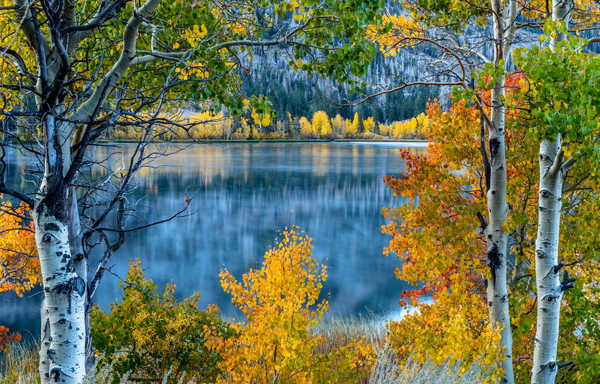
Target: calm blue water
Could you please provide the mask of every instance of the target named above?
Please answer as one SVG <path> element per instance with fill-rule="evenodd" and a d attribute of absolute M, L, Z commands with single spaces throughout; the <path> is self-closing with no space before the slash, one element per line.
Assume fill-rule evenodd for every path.
<path fill-rule="evenodd" d="M 128 259 L 140 258 L 148 276 L 160 285 L 176 281 L 178 295 L 186 296 L 196 290 L 202 293 L 202 305 L 216 303 L 227 317 L 238 315 L 220 288 L 217 275 L 220 269 L 227 268 L 237 277 L 249 268 L 258 266 L 266 249 L 272 245 L 277 231 L 291 225 L 299 226 L 313 238 L 315 257 L 329 267 L 329 276 L 324 292 L 330 303 L 330 313 L 343 316 L 368 313 L 385 314 L 397 310 L 399 293 L 406 286 L 394 278 L 394 269 L 399 266 L 398 260 L 381 255 L 388 239 L 380 233 L 384 220 L 380 213 L 382 207 L 398 203 L 382 180 L 384 175 L 399 175 L 404 166 L 397 148 L 411 144 L 317 143 L 229 144 L 202 144 L 187 146 L 157 145 L 156 150 L 164 151 L 183 150 L 166 158 L 158 158 L 137 177 L 135 190 L 128 200 L 136 201 L 136 211 L 127 224 L 134 226 L 167 217 L 183 206 L 185 199 L 191 199 L 190 214 L 186 217 L 128 235 L 123 246 L 113 258 L 113 272 L 125 277 Z M 34 293 L 19 301 L 10 294 L 0 294 L 0 324 L 35 335 L 39 332 L 39 293 Z M 98 302 L 105 308 L 121 296 L 117 278 L 107 275 L 97 295 Z M 116 169 L 132 148 L 131 144 L 97 149 L 96 158 L 111 158 L 111 168 Z M 13 153 L 10 158 L 13 179 L 27 185 L 21 157 Z M 416 150 L 423 150 L 423 145 L 413 144 Z"/>

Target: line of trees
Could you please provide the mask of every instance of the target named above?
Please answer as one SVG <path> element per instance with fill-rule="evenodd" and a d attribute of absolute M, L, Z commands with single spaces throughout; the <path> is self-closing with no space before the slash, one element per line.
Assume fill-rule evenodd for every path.
<path fill-rule="evenodd" d="M 399 138 L 403 139 L 412 138 L 424 139 L 428 124 L 427 118 L 423 112 L 416 117 L 403 121 L 395 121 L 388 124 L 382 123 L 376 123 L 372 117 L 361 119 L 357 112 L 352 119 L 344 119 L 339 113 L 334 117 L 330 118 L 325 111 L 318 111 L 314 113 L 311 119 L 303 116 L 298 119 L 293 119 L 289 114 L 287 120 L 279 120 L 273 121 L 269 113 L 260 114 L 253 110 L 248 117 L 227 117 L 221 112 L 214 114 L 207 112 L 194 113 L 184 117 L 178 115 L 177 120 L 195 124 L 191 129 L 172 127 L 159 138 L 164 141 L 181 139 L 196 140 L 224 139 L 228 140 L 301 138 L 308 139 L 353 138 L 375 139 L 380 138 Z M 108 140 L 136 140 L 143 134 L 143 129 L 131 127 L 123 127 L 113 130 Z"/>

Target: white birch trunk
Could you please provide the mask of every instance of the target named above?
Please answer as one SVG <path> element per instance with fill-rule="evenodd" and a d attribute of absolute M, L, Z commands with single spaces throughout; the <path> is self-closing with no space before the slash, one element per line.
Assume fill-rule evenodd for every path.
<path fill-rule="evenodd" d="M 42 384 L 51 383 L 80 384 L 85 376 L 85 315 L 84 298 L 86 289 L 84 282 L 75 272 L 71 255 L 67 225 L 51 214 L 43 199 L 35 205 L 33 216 L 36 230 L 35 235 L 42 273 L 44 289 L 44 304 L 42 308 L 42 334 L 39 369 Z"/>
<path fill-rule="evenodd" d="M 45 118 L 45 175 L 34 206 L 33 218 L 36 230 L 36 240 L 43 278 L 44 298 L 41 315 L 42 325 L 39 371 L 42 384 L 56 383 L 81 384 L 86 373 L 86 352 L 91 353 L 86 309 L 87 291 L 87 266 L 85 258 L 80 258 L 80 224 L 76 196 L 71 180 L 64 180 L 71 165 L 70 144 L 74 129 L 69 122 L 55 122 L 54 114 L 48 113 Z M 100 80 L 92 93 L 69 118 L 75 121 L 90 121 L 96 118 L 96 111 L 127 71 L 136 55 L 136 42 L 139 26 L 156 8 L 162 0 L 148 0 L 138 7 L 125 26 L 123 34 L 123 47 L 119 58 L 105 76 Z M 48 80 L 55 78 L 59 72 L 61 60 L 55 59 L 46 68 Z M 48 45 L 43 45 L 38 56 L 44 60 L 58 53 Z M 25 32 L 36 31 L 35 27 L 24 22 Z M 18 0 L 17 4 L 22 13 L 26 13 L 23 0 Z M 65 110 L 63 105 L 54 105 L 55 110 Z M 30 41 L 36 41 L 36 34 L 29 34 Z M 73 39 L 75 44 L 82 35 Z"/>
<path fill-rule="evenodd" d="M 89 306 L 87 290 L 88 284 L 88 261 L 84 253 L 82 243 L 82 233 L 80 221 L 79 209 L 75 187 L 71 186 L 68 191 L 68 205 L 69 239 L 70 247 L 74 270 L 78 277 L 82 279 L 87 291 L 84 296 L 86 333 L 85 341 L 86 361 L 86 372 L 88 372 L 94 361 L 89 314 Z"/>
<path fill-rule="evenodd" d="M 559 321 L 561 300 L 563 295 L 559 277 L 558 252 L 562 189 L 562 160 L 560 138 L 552 142 L 545 140 L 541 143 L 539 163 L 540 169 L 538 212 L 538 229 L 536 243 L 536 268 L 537 304 L 537 323 L 533 364 L 532 371 L 532 384 L 547 384 L 554 383 L 558 369 L 556 358 L 559 330 Z"/>
<path fill-rule="evenodd" d="M 48 352 L 50 348 L 50 329 L 49 325 L 45 299 L 41 303 L 40 315 L 41 323 L 41 328 L 39 358 L 38 371 L 40 375 L 40 380 L 41 384 L 50 384 L 50 378 L 49 374 L 50 370 L 50 358 Z"/>
<path fill-rule="evenodd" d="M 514 377 L 512 359 L 512 332 L 509 311 L 507 276 L 507 247 L 508 239 L 502 227 L 507 218 L 508 212 L 508 207 L 506 199 L 506 165 L 504 134 L 504 121 L 505 111 L 501 97 L 503 93 L 504 78 L 502 77 L 492 91 L 492 125 L 489 135 L 490 165 L 490 187 L 487 194 L 487 199 L 489 222 L 486 230 L 487 252 L 487 258 L 490 271 L 490 276 L 487 282 L 487 298 L 490 320 L 493 326 L 500 329 L 501 341 L 505 355 L 501 365 L 504 372 L 501 381 L 503 383 L 514 384 Z"/>
<path fill-rule="evenodd" d="M 557 357 L 557 350 L 559 334 L 559 328 L 560 310 L 563 292 L 559 276 L 560 268 L 558 261 L 559 234 L 561 217 L 562 200 L 563 168 L 568 166 L 563 163 L 563 156 L 561 138 L 559 134 L 554 141 L 545 140 L 540 144 L 539 157 L 539 163 L 540 173 L 539 178 L 538 229 L 536 241 L 536 259 L 537 317 L 531 384 L 554 384 L 558 370 Z M 552 0 L 552 20 L 569 22 L 572 0 Z M 566 39 L 566 34 L 560 33 L 551 42 L 552 49 L 556 48 L 556 43 Z"/>
<path fill-rule="evenodd" d="M 509 209 L 507 202 L 507 181 L 505 143 L 505 121 L 504 90 L 505 76 L 499 76 L 491 92 L 491 123 L 488 140 L 490 169 L 490 185 L 486 195 L 489 221 L 486 231 L 487 255 L 487 260 L 490 271 L 490 275 L 487 281 L 487 299 L 490 321 L 493 327 L 500 330 L 501 344 L 504 353 L 504 357 L 501 363 L 503 373 L 500 383 L 514 384 L 514 376 L 512 360 L 512 333 L 509 308 L 508 275 L 507 255 L 508 249 L 508 238 L 503 229 L 503 225 L 507 219 Z M 510 52 L 515 31 L 515 22 L 518 14 L 516 0 L 511 0 L 503 3 L 499 0 L 491 0 L 491 7 L 494 12 L 493 18 L 493 31 L 495 42 L 495 52 L 494 63 L 499 66 L 501 61 L 507 57 Z"/>

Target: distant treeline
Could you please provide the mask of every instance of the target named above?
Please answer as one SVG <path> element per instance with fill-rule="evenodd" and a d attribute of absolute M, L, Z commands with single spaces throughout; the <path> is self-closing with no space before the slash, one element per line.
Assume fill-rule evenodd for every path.
<path fill-rule="evenodd" d="M 429 122 L 425 114 L 421 113 L 416 117 L 402 121 L 395 121 L 388 124 L 378 123 L 372 116 L 362 119 L 357 111 L 351 118 L 345 118 L 338 114 L 331 118 L 325 111 L 316 111 L 311 118 L 303 117 L 297 119 L 288 114 L 287 119 L 273 120 L 271 114 L 260 114 L 253 110 L 248 117 L 231 117 L 221 113 L 200 112 L 175 118 L 182 122 L 181 126 L 162 127 L 162 132 L 158 138 L 165 141 L 183 139 L 207 140 L 212 139 L 236 140 L 271 139 L 323 139 L 346 138 L 374 139 L 381 138 L 425 138 Z M 116 127 L 107 139 L 122 140 L 130 140 L 140 138 L 143 132 L 143 128 Z"/>

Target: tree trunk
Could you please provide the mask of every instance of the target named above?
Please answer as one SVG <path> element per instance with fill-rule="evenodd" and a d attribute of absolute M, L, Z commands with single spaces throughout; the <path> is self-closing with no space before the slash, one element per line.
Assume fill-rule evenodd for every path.
<path fill-rule="evenodd" d="M 563 156 L 561 138 L 559 134 L 553 142 L 547 140 L 541 141 L 539 153 L 539 165 L 540 169 L 539 182 L 538 217 L 538 229 L 536 241 L 536 277 L 537 299 L 537 318 L 531 384 L 551 384 L 555 382 L 558 366 L 556 359 L 559 334 L 559 326 L 560 310 L 563 293 L 563 289 L 559 276 L 561 265 L 558 264 L 558 251 L 562 201 L 563 168 L 568 166 L 563 163 Z M 552 0 L 552 20 L 569 23 L 572 0 Z M 550 42 L 553 50 L 558 42 L 565 40 L 567 36 L 561 32 Z"/>
<path fill-rule="evenodd" d="M 44 284 L 44 304 L 42 308 L 42 343 L 40 351 L 40 363 L 39 367 L 42 383 L 57 383 L 80 384 L 85 376 L 85 339 L 86 333 L 85 310 L 85 297 L 86 287 L 84 282 L 77 274 L 74 269 L 69 242 L 69 231 L 67 223 L 60 220 L 52 213 L 55 210 L 48 206 L 48 199 L 43 199 L 35 204 L 33 215 L 36 230 L 35 235 Z"/>
<path fill-rule="evenodd" d="M 560 137 L 554 142 L 545 140 L 541 143 L 539 160 L 540 170 L 538 212 L 538 229 L 536 243 L 536 265 L 537 307 L 537 323 L 531 384 L 547 384 L 554 383 L 558 369 L 556 359 L 558 341 L 560 308 L 563 293 L 559 278 L 558 251 L 562 193 L 562 156 L 560 150 Z"/>
<path fill-rule="evenodd" d="M 44 299 L 41 311 L 41 337 L 39 371 L 42 384 L 56 383 L 81 384 L 86 372 L 86 316 L 85 305 L 87 296 L 85 279 L 81 277 L 76 269 L 82 269 L 82 264 L 77 262 L 73 252 L 82 252 L 77 242 L 80 230 L 78 209 L 74 188 L 66 186 L 63 177 L 70 165 L 70 141 L 65 133 L 68 129 L 55 123 L 53 116 L 49 114 L 45 122 L 45 133 L 48 138 L 44 175 L 35 203 L 32 214 L 35 227 L 35 237 L 40 263 L 43 281 Z M 79 271 L 81 275 L 86 276 L 87 271 Z"/>
<path fill-rule="evenodd" d="M 501 96 L 503 94 L 504 78 L 501 77 L 492 91 L 492 126 L 489 131 L 490 173 L 490 185 L 487 195 L 487 201 L 489 220 L 486 230 L 487 252 L 487 259 L 490 270 L 490 276 L 487 282 L 487 298 L 490 320 L 493 326 L 500 328 L 501 340 L 505 356 L 501 364 L 504 373 L 500 382 L 514 384 L 514 378 L 512 362 L 512 331 L 510 322 L 507 281 L 507 247 L 508 239 L 502 227 L 507 218 L 508 212 L 508 207 L 506 199 L 506 184 L 507 180 L 504 135 L 504 119 L 505 111 Z"/>
<path fill-rule="evenodd" d="M 82 279 L 85 286 L 88 287 L 88 261 L 83 249 L 82 240 L 82 233 L 76 191 L 76 187 L 70 186 L 68 192 L 68 208 L 69 236 L 69 241 L 74 270 L 78 277 Z M 94 362 L 93 347 L 91 338 L 91 334 L 89 314 L 90 305 L 88 295 L 84 295 L 85 304 L 85 325 L 86 335 L 85 340 L 86 362 L 86 373 L 91 368 Z"/>

